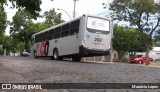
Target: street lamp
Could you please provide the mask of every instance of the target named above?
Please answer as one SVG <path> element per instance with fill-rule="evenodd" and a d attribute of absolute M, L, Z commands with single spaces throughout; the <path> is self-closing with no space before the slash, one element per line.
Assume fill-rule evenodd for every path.
<path fill-rule="evenodd" d="M 74 2 L 74 7 L 73 14 L 73 18 L 75 18 L 76 14 L 76 1 L 79 1 L 77 0 L 73 0 Z"/>
<path fill-rule="evenodd" d="M 71 20 L 72 19 L 66 11 L 62 9 L 57 8 L 57 10 L 61 10 L 65 12 L 68 16 Z"/>

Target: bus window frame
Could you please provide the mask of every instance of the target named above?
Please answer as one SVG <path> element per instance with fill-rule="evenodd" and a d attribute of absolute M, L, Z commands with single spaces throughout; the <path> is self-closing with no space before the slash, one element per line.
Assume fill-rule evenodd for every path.
<path fill-rule="evenodd" d="M 76 20 L 70 23 L 70 31 L 69 34 L 71 36 L 71 35 L 77 35 L 79 33 L 79 28 L 80 28 L 80 19 Z M 74 23 L 78 21 L 78 23 Z M 71 30 L 73 30 L 72 32 Z M 73 24 L 73 27 L 72 24 Z M 77 24 L 78 24 L 78 25 Z M 77 30 L 76 29 L 77 29 Z M 75 30 L 76 30 L 76 31 Z"/>
<path fill-rule="evenodd" d="M 62 25 L 61 30 L 62 28 L 61 33 L 61 38 L 69 36 L 70 27 L 70 23 L 66 23 L 68 24 Z M 66 26 L 67 26 L 67 27 L 66 28 Z M 65 27 L 65 28 L 64 29 L 64 27 Z M 64 33 L 64 34 L 63 35 L 63 33 Z M 65 36 L 65 34 L 66 34 L 66 35 Z"/>

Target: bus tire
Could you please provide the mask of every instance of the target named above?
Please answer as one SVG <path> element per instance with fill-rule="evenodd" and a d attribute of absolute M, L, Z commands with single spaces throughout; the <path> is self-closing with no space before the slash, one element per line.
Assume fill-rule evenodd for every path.
<path fill-rule="evenodd" d="M 59 54 L 58 55 L 58 51 L 59 50 L 55 49 L 54 48 L 53 55 L 54 60 L 58 60 Z"/>
<path fill-rule="evenodd" d="M 63 60 L 63 56 L 59 56 L 58 59 L 59 60 Z"/>
<path fill-rule="evenodd" d="M 52 60 L 54 60 L 54 57 L 52 56 L 49 58 Z"/>
<path fill-rule="evenodd" d="M 38 52 L 34 51 L 34 58 L 37 59 L 38 59 L 37 53 Z"/>
<path fill-rule="evenodd" d="M 80 61 L 82 57 L 78 55 L 74 55 L 73 57 L 72 55 L 72 61 Z"/>
<path fill-rule="evenodd" d="M 53 54 L 54 61 L 55 60 L 63 60 L 63 57 L 61 55 L 60 57 L 57 49 L 54 49 Z"/>

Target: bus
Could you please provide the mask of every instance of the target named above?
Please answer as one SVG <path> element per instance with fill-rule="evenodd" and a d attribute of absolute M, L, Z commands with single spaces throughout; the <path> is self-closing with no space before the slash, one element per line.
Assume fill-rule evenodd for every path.
<path fill-rule="evenodd" d="M 113 32 L 113 28 L 112 21 L 103 17 L 96 16 L 84 14 L 84 15 L 81 16 L 72 20 L 57 25 L 49 28 L 40 32 L 33 34 L 31 38 L 31 45 L 30 52 L 31 56 L 37 59 L 39 57 L 49 57 L 52 59 L 58 60 L 62 60 L 64 57 L 67 58 L 72 58 L 73 61 L 80 61 L 82 57 L 86 57 L 97 56 L 107 55 L 110 53 L 111 45 L 111 40 Z"/>

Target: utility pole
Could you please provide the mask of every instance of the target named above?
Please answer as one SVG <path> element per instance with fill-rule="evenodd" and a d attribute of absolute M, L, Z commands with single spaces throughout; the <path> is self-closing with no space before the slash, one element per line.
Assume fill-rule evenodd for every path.
<path fill-rule="evenodd" d="M 76 1 L 79 1 L 77 0 L 73 0 L 74 2 L 74 7 L 73 14 L 73 18 L 77 17 L 76 16 Z"/>

